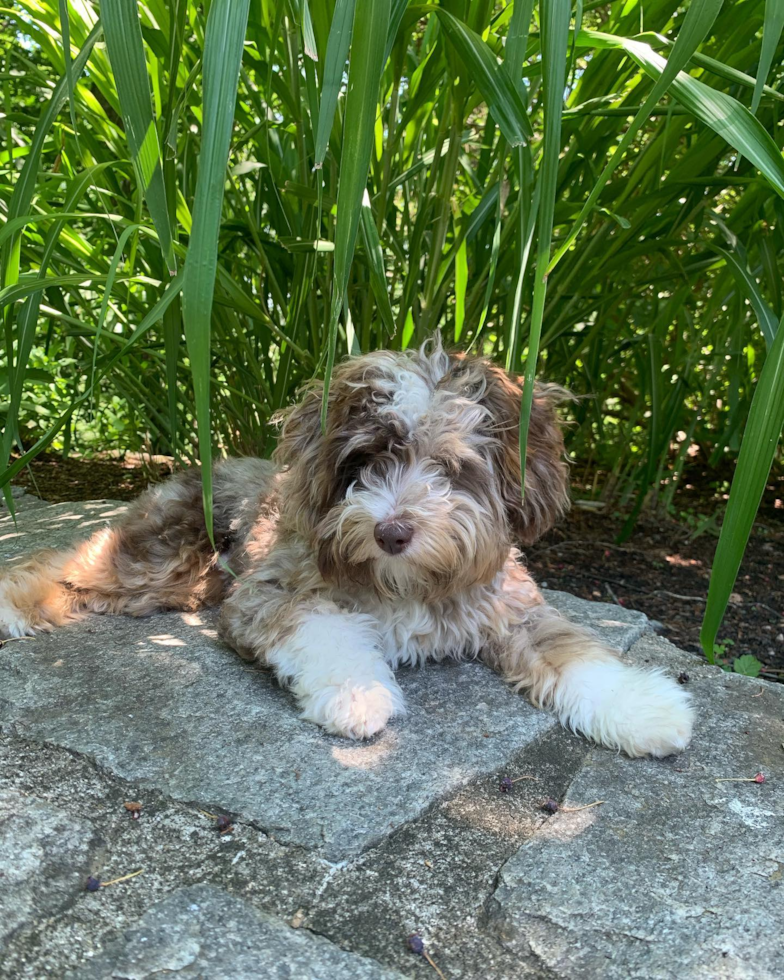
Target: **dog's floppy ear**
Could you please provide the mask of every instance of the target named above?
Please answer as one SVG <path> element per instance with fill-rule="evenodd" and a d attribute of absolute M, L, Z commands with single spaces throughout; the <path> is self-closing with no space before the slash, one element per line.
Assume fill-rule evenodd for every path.
<path fill-rule="evenodd" d="M 305 457 L 312 457 L 318 455 L 321 436 L 321 414 L 323 386 L 321 382 L 313 382 L 305 390 L 296 404 L 278 414 L 275 420 L 282 423 L 279 437 L 273 458 L 279 466 L 289 466 Z"/>
<path fill-rule="evenodd" d="M 498 440 L 497 466 L 500 474 L 501 489 L 511 530 L 516 543 L 531 544 L 544 534 L 569 507 L 569 477 L 562 434 L 555 409 L 558 403 L 571 398 L 570 394 L 558 385 L 536 382 L 528 435 L 524 500 L 520 488 L 519 421 L 522 396 L 522 380 L 483 360 L 486 386 L 480 401 L 491 413 L 493 430 Z"/>

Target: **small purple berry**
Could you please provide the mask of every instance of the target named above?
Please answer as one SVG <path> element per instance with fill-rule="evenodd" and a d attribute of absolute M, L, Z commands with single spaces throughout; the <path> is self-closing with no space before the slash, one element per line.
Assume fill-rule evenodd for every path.
<path fill-rule="evenodd" d="M 688 683 L 690 679 L 689 674 L 685 672 L 683 672 L 678 676 L 677 680 L 679 684 L 684 685 Z"/>
<path fill-rule="evenodd" d="M 552 799 L 548 799 L 542 806 L 542 810 L 550 814 L 556 813 L 559 809 L 559 805 L 556 801 Z"/>
<path fill-rule="evenodd" d="M 499 784 L 499 788 L 500 792 L 504 793 L 508 793 L 512 792 L 513 788 L 513 782 L 510 777 L 506 776 L 501 779 Z"/>
<path fill-rule="evenodd" d="M 226 831 L 231 825 L 231 819 L 224 815 L 218 815 L 216 822 L 217 829 L 222 832 Z"/>
<path fill-rule="evenodd" d="M 98 891 L 101 887 L 101 880 L 94 876 L 89 876 L 86 882 L 86 890 L 90 892 Z"/>
<path fill-rule="evenodd" d="M 421 937 L 418 934 L 414 933 L 408 937 L 407 944 L 409 949 L 417 955 L 424 955 L 424 943 Z"/>

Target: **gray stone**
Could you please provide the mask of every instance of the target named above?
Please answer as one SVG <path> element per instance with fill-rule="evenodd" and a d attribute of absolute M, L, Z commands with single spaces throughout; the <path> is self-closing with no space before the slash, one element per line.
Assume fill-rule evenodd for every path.
<path fill-rule="evenodd" d="M 10 563 L 36 550 L 44 548 L 63 548 L 88 537 L 127 510 L 128 504 L 119 501 L 101 500 L 75 503 L 45 504 L 37 498 L 25 494 L 16 502 L 17 522 L 7 511 L 0 516 L 0 560 Z"/>
<path fill-rule="evenodd" d="M 543 594 L 549 604 L 555 607 L 569 619 L 577 624 L 591 629 L 604 642 L 615 648 L 625 652 L 649 629 L 649 621 L 645 614 L 639 611 L 626 609 L 622 606 L 585 600 L 564 592 L 552 590 L 543 590 Z"/>
<path fill-rule="evenodd" d="M 293 928 L 281 920 L 259 912 L 245 902 L 214 886 L 199 885 L 179 890 L 151 908 L 134 927 L 129 929 L 88 965 L 69 975 L 70 980 L 102 980 L 107 977 L 122 977 L 128 980 L 142 980 L 164 974 L 213 980 L 328 980 L 403 980 L 403 975 L 368 959 L 345 951 L 322 938 Z"/>
<path fill-rule="evenodd" d="M 12 485 L 10 489 L 15 513 L 24 510 L 29 510 L 33 508 L 47 506 L 47 502 L 42 500 L 36 496 L 27 492 L 24 487 Z M 5 511 L 9 511 L 4 494 L 0 494 L 0 515 Z"/>
<path fill-rule="evenodd" d="M 100 843 L 90 823 L 83 819 L 74 818 L 62 810 L 15 791 L 0 788 L 0 946 L 18 929 L 33 918 L 50 915 L 62 910 L 83 891 Z"/>
<path fill-rule="evenodd" d="M 409 711 L 369 743 L 354 743 L 329 735 L 299 717 L 292 697 L 275 685 L 271 673 L 248 666 L 215 639 L 214 625 L 208 616 L 168 614 L 141 620 L 95 617 L 47 636 L 6 645 L 0 652 L 0 720 L 28 738 L 48 741 L 88 755 L 123 779 L 160 790 L 175 799 L 219 806 L 259 826 L 278 841 L 319 849 L 331 861 L 353 855 L 419 814 L 430 804 L 482 772 L 495 769 L 554 723 L 551 716 L 535 709 L 481 664 L 443 665 L 399 672 Z"/>
<path fill-rule="evenodd" d="M 120 777 L 162 791 L 176 799 L 218 805 L 258 825 L 277 840 L 317 849 L 333 862 L 354 855 L 421 813 L 431 804 L 483 772 L 492 771 L 554 724 L 551 716 L 533 708 L 481 664 L 441 665 L 398 672 L 409 712 L 370 742 L 356 744 L 328 735 L 298 717 L 292 697 L 275 685 L 270 673 L 248 666 L 217 640 L 212 615 L 162 614 L 145 619 L 91 617 L 53 634 L 6 645 L 0 652 L 0 720 L 30 738 L 49 741 L 88 755 Z M 57 505 L 54 517 L 38 510 L 20 519 L 16 543 L 72 527 L 79 535 L 103 520 L 113 505 Z"/>
<path fill-rule="evenodd" d="M 588 978 L 772 978 L 781 975 L 784 850 L 784 687 L 719 671 L 648 632 L 644 615 L 551 592 L 547 600 L 612 644 L 633 664 L 687 672 L 699 713 L 694 742 L 683 756 L 667 760 L 629 760 L 580 740 L 531 707 L 481 665 L 438 666 L 399 672 L 410 712 L 373 741 L 354 745 L 298 720 L 293 700 L 264 671 L 247 665 L 217 641 L 213 614 L 156 616 L 145 620 L 94 617 L 47 637 L 7 644 L 0 652 L 0 784 L 14 796 L 13 817 L 1 826 L 2 889 L 12 879 L 3 925 L 9 929 L 0 977 L 27 980 L 48 976 L 243 976 L 326 977 L 435 976 L 429 966 L 406 949 L 406 935 L 417 930 L 449 980 Z M 23 510 L 17 528 L 0 523 L 0 553 L 10 557 L 94 531 L 118 505 L 100 502 Z M 111 878 L 141 867 L 142 876 L 91 895 L 83 891 L 83 877 L 92 870 Z M 235 831 L 220 836 L 208 814 L 220 811 L 235 815 Z M 509 795 L 498 792 L 500 775 L 525 776 Z M 122 802 L 143 800 L 142 820 L 131 821 Z M 766 782 L 717 782 L 724 777 L 751 777 L 764 771 Z M 547 796 L 563 805 L 554 817 L 540 810 Z M 27 853 L 16 876 L 7 871 Z M 569 811 L 600 799 L 599 807 Z"/>
<path fill-rule="evenodd" d="M 624 978 L 781 977 L 784 949 L 782 937 L 784 850 L 784 687 L 708 668 L 657 638 L 645 637 L 633 650 L 634 658 L 657 664 L 679 655 L 689 667 L 689 684 L 698 706 L 699 722 L 692 746 L 683 756 L 664 762 L 628 759 L 594 748 L 568 789 L 568 804 L 575 807 L 602 799 L 602 806 L 545 818 L 536 834 L 504 865 L 490 908 L 491 930 L 509 950 L 538 961 L 549 976 Z M 726 777 L 752 777 L 761 770 L 766 777 L 765 783 L 718 781 Z"/>

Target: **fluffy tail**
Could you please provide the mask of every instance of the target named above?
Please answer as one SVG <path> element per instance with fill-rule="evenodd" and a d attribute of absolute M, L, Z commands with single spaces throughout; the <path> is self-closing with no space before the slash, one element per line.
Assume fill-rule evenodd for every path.
<path fill-rule="evenodd" d="M 68 623 L 79 616 L 80 592 L 66 585 L 68 571 L 77 559 L 77 549 L 70 549 L 62 552 L 43 551 L 3 571 L 0 577 L 0 640 L 34 635 Z"/>
<path fill-rule="evenodd" d="M 690 741 L 694 715 L 689 694 L 660 669 L 643 670 L 620 662 L 618 653 L 601 642 L 594 634 L 571 623 L 550 606 L 542 605 L 530 610 L 525 627 L 516 632 L 511 643 L 502 653 L 499 666 L 508 681 L 517 689 L 526 688 L 533 703 L 553 711 L 564 726 L 610 748 L 623 751 L 633 757 L 648 755 L 663 757 L 684 750 Z"/>

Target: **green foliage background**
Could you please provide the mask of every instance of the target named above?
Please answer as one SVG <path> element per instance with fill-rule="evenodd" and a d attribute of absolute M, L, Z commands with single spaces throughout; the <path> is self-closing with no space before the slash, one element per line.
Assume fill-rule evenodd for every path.
<path fill-rule="evenodd" d="M 667 508 L 689 446 L 696 443 L 712 465 L 742 452 L 712 579 L 703 640 L 710 651 L 774 454 L 784 415 L 784 303 L 780 270 L 784 249 L 781 0 L 626 0 L 610 3 L 551 0 L 443 0 L 436 4 L 395 0 L 148 0 L 12 0 L 0 14 L 0 279 L 4 343 L 0 368 L 4 489 L 25 461 L 47 447 L 145 449 L 192 460 L 226 452 L 269 453 L 275 438 L 268 421 L 314 373 L 329 373 L 334 358 L 350 351 L 417 345 L 439 327 L 449 342 L 490 353 L 512 369 L 563 382 L 578 394 L 568 448 L 601 475 L 600 489 L 639 510 L 647 499 Z"/>

